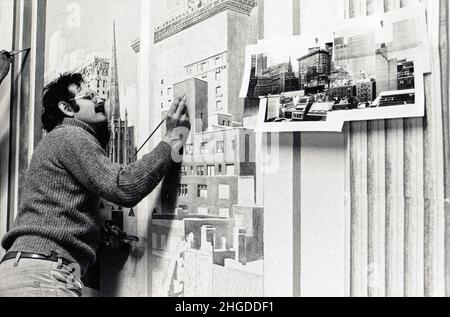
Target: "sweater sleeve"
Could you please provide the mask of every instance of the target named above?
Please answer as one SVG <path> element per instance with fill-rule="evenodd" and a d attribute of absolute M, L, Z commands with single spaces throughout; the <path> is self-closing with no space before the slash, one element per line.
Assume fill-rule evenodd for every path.
<path fill-rule="evenodd" d="M 93 136 L 80 129 L 71 129 L 70 133 L 66 135 L 65 141 L 59 150 L 61 164 L 82 184 L 92 192 L 109 201 L 125 207 L 132 207 L 136 205 L 144 198 L 158 185 L 169 169 L 172 163 L 171 154 L 171 146 L 165 142 L 160 142 L 152 152 L 143 156 L 142 159 L 126 166 L 111 162 L 100 145 Z"/>

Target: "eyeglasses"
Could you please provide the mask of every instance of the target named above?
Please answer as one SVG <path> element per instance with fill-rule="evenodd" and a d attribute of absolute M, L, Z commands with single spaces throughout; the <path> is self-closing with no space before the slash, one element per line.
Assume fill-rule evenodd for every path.
<path fill-rule="evenodd" d="M 96 92 L 90 91 L 92 92 L 87 93 L 84 95 L 79 96 L 71 99 L 68 101 L 73 101 L 81 99 L 89 99 L 95 102 L 99 97 L 99 96 Z"/>

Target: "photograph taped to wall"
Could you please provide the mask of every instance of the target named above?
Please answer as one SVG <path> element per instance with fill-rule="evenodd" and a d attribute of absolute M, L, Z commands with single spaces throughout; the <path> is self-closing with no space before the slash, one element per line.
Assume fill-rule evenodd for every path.
<path fill-rule="evenodd" d="M 417 117 L 424 116 L 424 91 L 423 76 L 430 71 L 429 45 L 426 24 L 425 9 L 423 5 L 419 4 L 409 8 L 378 15 L 345 20 L 336 28 L 307 35 L 297 36 L 286 39 L 266 41 L 247 47 L 246 56 L 246 65 L 240 97 L 246 98 L 247 102 L 259 103 L 259 112 L 256 130 L 261 132 L 292 131 L 320 131 L 341 132 L 346 121 L 354 121 Z"/>

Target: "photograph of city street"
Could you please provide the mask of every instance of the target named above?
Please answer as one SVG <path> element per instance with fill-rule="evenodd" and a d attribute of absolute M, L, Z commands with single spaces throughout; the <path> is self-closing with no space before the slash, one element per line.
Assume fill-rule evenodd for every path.
<path fill-rule="evenodd" d="M 366 55 L 351 55 L 347 52 L 360 52 L 354 45 L 363 45 L 368 43 L 357 43 L 343 44 L 343 37 L 334 41 L 336 49 L 328 49 L 312 48 L 308 54 L 299 58 L 299 71 L 295 74 L 290 63 L 280 64 L 266 68 L 261 76 L 256 75 L 252 77 L 249 91 L 249 95 L 255 97 L 267 96 L 267 105 L 266 122 L 317 121 L 326 121 L 328 112 L 335 111 L 350 110 L 415 104 L 415 87 L 414 60 L 385 60 L 387 49 L 385 45 L 375 51 L 383 60 L 370 65 L 377 56 L 370 53 Z M 361 68 L 363 64 L 362 57 L 369 64 L 366 70 L 374 71 L 378 76 L 367 73 Z M 275 75 L 280 67 L 285 67 L 284 73 L 276 79 Z M 355 71 L 352 65 L 357 65 L 360 71 Z M 362 39 L 351 38 L 352 41 L 358 41 Z M 350 67 L 354 71 L 347 71 Z"/>
<path fill-rule="evenodd" d="M 308 35 L 316 40 L 313 45 L 305 46 L 305 37 L 294 37 L 287 39 L 289 50 L 284 45 L 253 45 L 247 52 L 247 73 L 244 79 L 242 91 L 246 91 L 246 100 L 248 104 L 257 103 L 265 113 L 259 116 L 261 125 L 266 124 L 294 123 L 292 130 L 301 129 L 301 122 L 318 122 L 317 128 L 326 130 L 327 126 L 324 122 L 330 120 L 334 122 L 327 127 L 335 126 L 335 121 L 354 121 L 387 118 L 423 116 L 424 102 L 422 89 L 424 72 L 428 71 L 427 60 L 428 43 L 424 19 L 424 12 L 419 10 L 407 18 L 391 16 L 377 19 L 371 16 L 363 27 L 340 26 L 333 30 Z M 276 127 L 271 128 L 267 124 L 265 130 L 277 131 Z"/>
<path fill-rule="evenodd" d="M 310 58 L 315 55 L 323 55 L 317 59 L 322 66 L 300 66 L 298 82 L 292 71 L 292 79 L 285 79 L 286 87 L 277 96 L 277 87 L 271 86 L 267 104 L 266 122 L 315 121 L 326 121 L 328 112 L 337 111 L 415 104 L 414 67 L 414 62 L 405 60 L 388 62 L 396 64 L 388 66 L 395 71 L 388 73 L 390 77 L 385 83 L 378 82 L 378 90 L 376 78 L 361 71 L 358 75 L 347 72 L 348 63 L 344 63 L 332 70 L 331 65 L 331 55 L 327 51 L 318 49 L 303 57 L 299 61 Z M 260 90 L 255 95 L 262 96 L 261 91 L 266 88 L 258 85 L 255 88 Z M 324 58 L 324 65 L 319 61 Z M 257 76 L 256 81 L 263 80 Z M 382 71 L 382 68 L 375 68 Z M 381 88 L 383 84 L 385 89 Z"/>

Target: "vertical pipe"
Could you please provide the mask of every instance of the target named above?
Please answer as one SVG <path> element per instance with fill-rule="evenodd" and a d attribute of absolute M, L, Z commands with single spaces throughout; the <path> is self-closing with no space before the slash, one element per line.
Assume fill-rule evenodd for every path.
<path fill-rule="evenodd" d="M 33 24 L 32 43 L 31 45 L 33 54 L 32 59 L 33 63 L 32 68 L 33 74 L 33 78 L 32 82 L 35 84 L 30 87 L 33 93 L 31 97 L 33 98 L 32 105 L 34 110 L 32 123 L 33 131 L 33 137 L 30 141 L 32 142 L 30 146 L 34 149 L 42 138 L 42 126 L 40 121 L 40 117 L 42 112 L 41 99 L 44 83 L 45 61 L 46 29 L 46 20 L 47 0 L 39 0 L 34 2 L 33 17 Z"/>
<path fill-rule="evenodd" d="M 352 297 L 364 297 L 368 296 L 368 217 L 367 184 L 367 122 L 354 122 L 350 124 L 351 159 L 350 157 L 350 190 L 351 200 L 350 198 L 351 218 L 351 277 L 350 285 Z"/>
<path fill-rule="evenodd" d="M 386 223 L 385 204 L 386 200 L 385 191 L 385 134 L 385 120 L 369 121 L 368 138 L 368 169 L 367 167 L 368 181 L 367 189 L 368 197 L 368 228 L 369 232 L 368 237 L 368 255 L 369 259 L 368 266 L 368 295 L 371 297 L 382 297 L 386 295 L 385 286 L 385 241 Z"/>
<path fill-rule="evenodd" d="M 0 236 L 3 236 L 6 232 L 8 226 L 9 210 L 8 206 L 9 194 L 9 186 L 10 144 L 10 135 L 12 132 L 10 129 L 10 114 L 12 110 L 10 106 L 12 97 L 11 90 L 14 75 L 14 71 L 12 70 L 9 76 L 6 77 L 0 88 L 0 120 L 3 123 L 0 128 L 0 148 L 2 149 L 0 152 Z M 0 1 L 0 19 L 2 22 L 2 28 L 0 31 L 0 36 L 5 39 L 3 43 L 4 47 L 13 47 L 14 6 L 14 0 L 8 0 L 6 1 Z M 3 256 L 3 251 L 0 247 L 0 256 Z"/>
<path fill-rule="evenodd" d="M 445 215 L 445 225 L 446 229 L 445 238 L 445 281 L 446 295 L 450 297 L 450 166 L 450 121 L 449 98 L 449 25 L 449 5 L 447 0 L 440 0 L 439 17 L 439 53 L 441 69 L 441 94 L 443 117 L 444 141 L 444 171 Z"/>
<path fill-rule="evenodd" d="M 117 162 L 120 164 L 124 163 L 123 162 L 121 157 L 122 151 L 122 122 L 120 116 L 120 114 L 117 118 L 118 125 L 117 148 Z"/>
<path fill-rule="evenodd" d="M 423 132 L 422 118 L 417 119 L 404 119 L 404 186 L 405 210 L 405 296 L 416 297 L 424 297 L 424 214 L 423 169 Z"/>
<path fill-rule="evenodd" d="M 265 10 L 264 8 L 265 4 L 265 0 L 258 0 L 258 40 L 260 40 L 264 39 L 265 35 L 264 19 Z"/>
<path fill-rule="evenodd" d="M 404 296 L 404 199 L 404 179 L 403 164 L 404 160 L 403 155 L 403 120 L 386 120 L 386 176 L 385 180 L 386 184 L 386 295 L 391 296 L 400 297 Z"/>
<path fill-rule="evenodd" d="M 293 34 L 294 36 L 302 34 L 301 33 L 301 13 L 300 0 L 292 0 L 293 20 Z"/>
<path fill-rule="evenodd" d="M 292 193 L 293 205 L 293 255 L 293 297 L 301 297 L 301 225 L 301 151 L 301 133 L 298 132 L 293 134 L 293 189 Z"/>

